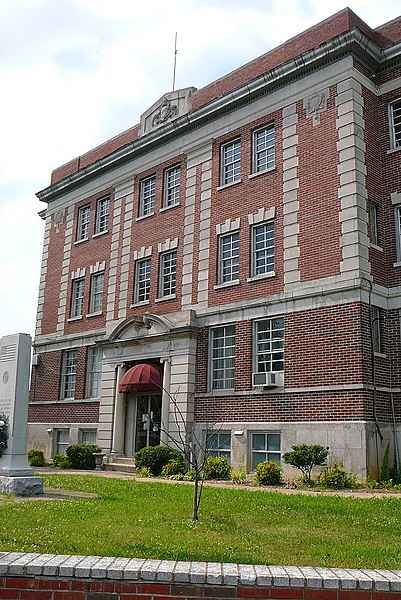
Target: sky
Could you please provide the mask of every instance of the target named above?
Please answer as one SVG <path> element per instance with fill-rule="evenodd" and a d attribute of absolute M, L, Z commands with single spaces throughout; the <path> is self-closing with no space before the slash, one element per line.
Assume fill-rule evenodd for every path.
<path fill-rule="evenodd" d="M 400 0 L 348 0 L 348 4 L 337 0 L 326 3 L 319 0 L 156 0 L 149 2 L 137 0 L 0 0 L 0 337 L 14 333 L 34 333 L 44 226 L 44 222 L 37 214 L 47 206 L 35 198 L 35 193 L 49 185 L 52 170 L 137 123 L 141 114 L 172 88 L 175 31 L 177 36 L 176 89 L 192 86 L 200 88 L 348 6 L 373 29 L 401 14 Z"/>

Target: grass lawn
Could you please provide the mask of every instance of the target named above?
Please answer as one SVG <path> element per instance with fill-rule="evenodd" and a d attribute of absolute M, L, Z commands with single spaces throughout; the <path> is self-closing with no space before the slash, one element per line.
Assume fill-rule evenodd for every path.
<path fill-rule="evenodd" d="M 358 499 L 323 496 L 317 497 L 210 487 L 204 489 L 199 522 L 191 522 L 192 486 L 114 479 L 90 476 L 56 474 L 43 476 L 45 486 L 100 494 L 101 498 L 16 502 L 9 498 L 0 507 L 0 551 L 15 551 L 47 553 L 139 557 L 181 560 L 360 568 L 401 569 L 401 498 Z"/>

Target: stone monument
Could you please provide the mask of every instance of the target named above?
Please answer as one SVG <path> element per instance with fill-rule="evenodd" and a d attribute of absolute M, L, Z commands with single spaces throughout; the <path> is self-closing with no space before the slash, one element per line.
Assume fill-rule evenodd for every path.
<path fill-rule="evenodd" d="M 31 337 L 27 334 L 14 334 L 0 338 L 0 420 L 4 421 L 7 433 L 6 448 L 2 448 L 0 459 L 0 492 L 10 493 L 23 496 L 43 494 L 43 478 L 35 477 L 27 459 L 27 428 L 29 381 L 31 349 Z"/>

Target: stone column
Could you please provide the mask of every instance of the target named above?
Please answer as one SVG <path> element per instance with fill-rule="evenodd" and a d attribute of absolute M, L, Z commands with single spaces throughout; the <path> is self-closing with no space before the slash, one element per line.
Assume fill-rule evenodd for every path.
<path fill-rule="evenodd" d="M 126 414 L 126 404 L 123 395 L 118 391 L 120 382 L 127 370 L 127 366 L 124 364 L 119 364 L 117 368 L 117 373 L 115 394 L 113 427 L 112 446 L 111 455 L 119 455 L 124 454 L 125 422 Z"/>

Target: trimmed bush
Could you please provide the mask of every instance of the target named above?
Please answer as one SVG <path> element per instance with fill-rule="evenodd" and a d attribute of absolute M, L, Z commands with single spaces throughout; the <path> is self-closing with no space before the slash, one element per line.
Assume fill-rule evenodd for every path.
<path fill-rule="evenodd" d="M 184 471 L 184 463 L 183 459 L 179 460 L 175 459 L 171 459 L 162 469 L 161 474 L 162 477 L 170 477 L 179 475 L 183 475 Z"/>
<path fill-rule="evenodd" d="M 182 454 L 176 449 L 160 445 L 158 446 L 148 446 L 143 448 L 136 453 L 134 459 L 135 468 L 139 471 L 144 467 L 149 469 L 150 473 L 156 476 L 160 476 L 162 470 L 171 460 L 175 460 L 182 464 L 182 470 L 184 470 L 184 460 Z"/>
<path fill-rule="evenodd" d="M 64 455 L 63 454 L 60 454 L 53 456 L 52 462 L 55 467 L 58 467 L 63 469 L 67 469 L 71 468 L 71 463 L 69 459 Z"/>
<path fill-rule="evenodd" d="M 284 462 L 299 469 L 302 474 L 304 483 L 309 486 L 312 484 L 311 477 L 311 473 L 314 466 L 322 466 L 325 462 L 329 453 L 329 448 L 318 445 L 311 445 L 301 444 L 299 445 L 292 446 L 292 451 L 284 454 L 283 457 Z"/>
<path fill-rule="evenodd" d="M 255 472 L 254 479 L 254 484 L 258 486 L 272 486 L 281 484 L 282 480 L 282 469 L 276 462 L 272 461 L 265 461 L 258 464 Z"/>
<path fill-rule="evenodd" d="M 334 489 L 355 488 L 358 486 L 355 475 L 349 472 L 347 472 L 341 463 L 333 463 L 327 470 L 322 472 L 319 477 L 318 481 L 319 485 L 330 489 Z"/>
<path fill-rule="evenodd" d="M 31 466 L 40 467 L 45 467 L 47 463 L 46 462 L 43 451 L 39 450 L 31 450 L 27 452 L 28 460 L 28 461 Z"/>
<path fill-rule="evenodd" d="M 92 452 L 101 452 L 101 448 L 96 445 L 76 444 L 67 447 L 66 455 L 71 464 L 71 468 L 87 470 L 94 470 L 96 465 L 95 464 L 95 459 Z"/>
<path fill-rule="evenodd" d="M 209 457 L 206 461 L 204 467 L 203 473 L 204 479 L 211 480 L 231 480 L 231 467 L 225 457 Z"/>

